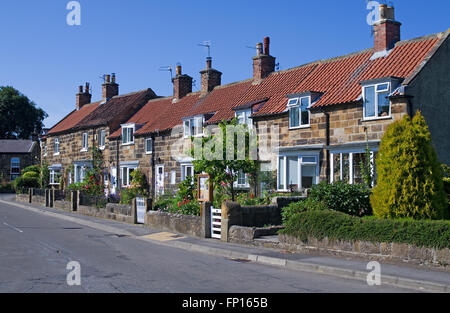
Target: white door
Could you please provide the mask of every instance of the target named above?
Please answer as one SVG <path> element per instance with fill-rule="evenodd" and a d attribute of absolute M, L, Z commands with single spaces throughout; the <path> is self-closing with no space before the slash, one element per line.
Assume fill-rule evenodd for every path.
<path fill-rule="evenodd" d="M 158 165 L 160 166 L 156 166 L 156 181 L 155 179 L 156 184 L 155 188 L 156 192 L 156 195 L 163 195 L 164 193 L 164 166 L 162 165 Z"/>
<path fill-rule="evenodd" d="M 116 192 L 117 182 L 117 170 L 116 168 L 112 168 L 111 171 L 110 187 L 110 191 L 113 196 Z"/>

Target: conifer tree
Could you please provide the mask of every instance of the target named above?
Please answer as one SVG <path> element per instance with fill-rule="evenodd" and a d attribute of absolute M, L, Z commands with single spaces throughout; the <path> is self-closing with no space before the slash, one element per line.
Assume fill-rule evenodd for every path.
<path fill-rule="evenodd" d="M 405 116 L 402 120 L 395 122 L 389 126 L 381 141 L 380 148 L 376 162 L 378 175 L 378 182 L 371 195 L 371 203 L 375 216 L 382 218 L 403 218 L 407 217 L 417 219 L 439 219 L 447 217 L 447 203 L 442 181 L 443 172 L 431 141 L 431 136 L 424 118 L 418 111 L 416 115 L 412 120 L 409 116 Z"/>

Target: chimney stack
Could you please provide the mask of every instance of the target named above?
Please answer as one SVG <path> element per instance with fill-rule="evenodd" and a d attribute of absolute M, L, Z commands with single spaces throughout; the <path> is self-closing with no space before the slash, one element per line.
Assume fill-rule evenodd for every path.
<path fill-rule="evenodd" d="M 183 74 L 182 73 L 182 69 L 181 65 L 177 65 L 176 70 L 176 76 L 172 79 L 173 85 L 173 95 L 176 100 L 178 100 L 182 98 L 188 94 L 192 92 L 192 86 L 193 78 L 187 75 Z"/>
<path fill-rule="evenodd" d="M 213 58 L 209 57 L 206 60 L 206 69 L 201 71 L 200 70 L 201 78 L 201 91 L 202 93 L 206 93 L 210 92 L 217 86 L 221 85 L 221 79 L 222 73 L 212 68 L 212 59 Z"/>
<path fill-rule="evenodd" d="M 105 75 L 105 82 L 102 86 L 102 91 L 103 101 L 105 102 L 112 98 L 113 97 L 118 95 L 119 93 L 119 86 L 116 82 L 116 76 L 114 72 L 111 77 L 109 74 Z M 112 81 L 111 79 L 112 76 Z"/>
<path fill-rule="evenodd" d="M 380 20 L 374 23 L 374 52 L 376 53 L 390 50 L 394 48 L 396 43 L 401 39 L 400 35 L 401 23 L 395 20 L 395 11 L 394 7 L 387 6 L 386 4 L 381 4 L 379 9 L 380 11 Z"/>
<path fill-rule="evenodd" d="M 86 83 L 86 88 L 83 92 L 83 86 L 79 86 L 79 91 L 76 95 L 76 110 L 80 110 L 84 105 L 91 103 L 91 95 L 89 92 L 89 83 Z"/>
<path fill-rule="evenodd" d="M 257 55 L 253 59 L 253 79 L 255 83 L 258 83 L 268 76 L 271 73 L 275 70 L 275 62 L 276 58 L 270 55 L 270 38 L 265 36 L 264 41 L 264 50 L 262 43 L 258 43 L 256 46 L 257 51 Z"/>

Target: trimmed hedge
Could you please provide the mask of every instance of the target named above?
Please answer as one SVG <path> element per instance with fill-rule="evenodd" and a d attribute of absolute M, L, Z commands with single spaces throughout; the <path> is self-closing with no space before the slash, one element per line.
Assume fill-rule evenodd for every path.
<path fill-rule="evenodd" d="M 450 221 L 412 220 L 413 219 L 390 220 L 382 220 L 374 218 L 361 218 L 352 216 L 339 212 L 324 210 L 312 210 L 293 215 L 285 224 L 285 229 L 281 233 L 299 238 L 299 239 L 306 243 L 309 236 L 322 240 L 326 237 L 333 240 L 338 240 L 355 241 L 359 240 L 372 242 L 399 243 L 411 244 L 420 247 L 426 247 L 439 249 L 450 248 Z"/>

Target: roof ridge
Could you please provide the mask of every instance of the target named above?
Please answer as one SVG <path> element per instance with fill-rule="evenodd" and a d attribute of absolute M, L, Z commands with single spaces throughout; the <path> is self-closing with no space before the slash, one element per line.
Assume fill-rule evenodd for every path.
<path fill-rule="evenodd" d="M 434 38 L 441 39 L 449 35 L 450 33 L 450 28 L 449 30 L 428 35 L 417 37 L 411 39 L 400 41 L 396 43 L 396 46 L 401 46 L 410 43 L 418 42 L 428 40 Z"/>
<path fill-rule="evenodd" d="M 125 94 L 117 95 L 111 98 L 111 99 L 115 99 L 129 96 L 134 95 L 140 93 L 147 92 L 151 90 L 151 88 L 147 88 L 145 89 L 137 91 L 133 92 L 132 92 Z"/>
<path fill-rule="evenodd" d="M 253 78 L 248 78 L 248 79 L 232 82 L 227 84 L 221 85 L 215 87 L 214 90 L 219 89 L 221 89 L 233 86 L 234 85 L 240 84 L 253 81 Z"/>

